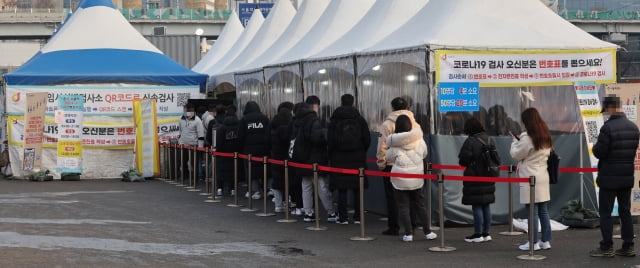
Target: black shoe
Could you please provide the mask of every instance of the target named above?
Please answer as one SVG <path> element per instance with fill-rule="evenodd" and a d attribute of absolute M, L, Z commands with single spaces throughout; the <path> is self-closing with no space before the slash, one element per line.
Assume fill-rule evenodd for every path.
<path fill-rule="evenodd" d="M 591 257 L 613 257 L 616 255 L 613 249 L 614 248 L 606 249 L 597 248 L 597 249 L 591 251 L 590 254 Z"/>
<path fill-rule="evenodd" d="M 302 219 L 306 222 L 315 222 L 315 215 L 313 214 L 305 214 L 304 219 Z"/>
<path fill-rule="evenodd" d="M 484 242 L 484 239 L 482 235 L 480 234 L 473 234 L 473 235 L 465 237 L 464 241 L 467 242 L 471 243 L 475 243 Z"/>
<path fill-rule="evenodd" d="M 635 252 L 634 248 L 630 247 L 632 248 L 623 248 L 616 250 L 615 251 L 615 255 L 620 256 L 630 257 L 634 257 L 636 256 L 636 252 Z"/>
<path fill-rule="evenodd" d="M 399 235 L 399 231 L 395 229 L 388 229 L 382 232 L 383 235 L 390 235 L 395 236 Z"/>
<path fill-rule="evenodd" d="M 336 221 L 337 224 L 343 225 L 347 225 L 349 224 L 348 219 L 349 218 L 342 218 L 338 217 L 338 219 Z"/>

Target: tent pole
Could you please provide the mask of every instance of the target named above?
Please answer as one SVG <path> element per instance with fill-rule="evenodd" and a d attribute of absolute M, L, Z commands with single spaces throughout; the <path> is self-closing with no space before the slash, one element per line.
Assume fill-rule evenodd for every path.
<path fill-rule="evenodd" d="M 299 61 L 299 68 L 300 76 L 299 76 L 301 88 L 303 92 L 303 100 L 301 101 L 304 101 L 308 95 L 308 91 L 307 93 L 306 90 L 304 83 L 304 66 L 302 61 Z"/>
<path fill-rule="evenodd" d="M 354 92 L 355 102 L 356 104 L 360 103 L 358 101 L 359 96 L 358 91 L 358 83 L 357 85 L 358 77 L 358 68 L 356 54 L 354 54 L 353 56 L 352 54 L 353 68 L 353 88 Z"/>

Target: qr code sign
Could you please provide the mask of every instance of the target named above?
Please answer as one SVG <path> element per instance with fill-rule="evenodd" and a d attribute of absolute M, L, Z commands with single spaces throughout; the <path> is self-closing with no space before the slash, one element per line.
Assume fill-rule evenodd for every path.
<path fill-rule="evenodd" d="M 586 128 L 586 134 L 588 139 L 588 143 L 592 143 L 592 144 L 596 142 L 598 137 L 598 132 L 599 132 L 596 121 L 587 121 L 585 122 Z"/>
<path fill-rule="evenodd" d="M 182 107 L 186 105 L 187 104 L 190 97 L 190 93 L 177 93 L 177 97 L 176 102 L 178 107 Z"/>
<path fill-rule="evenodd" d="M 636 190 L 633 190 L 633 199 L 632 197 L 633 202 L 640 202 L 640 191 Z"/>

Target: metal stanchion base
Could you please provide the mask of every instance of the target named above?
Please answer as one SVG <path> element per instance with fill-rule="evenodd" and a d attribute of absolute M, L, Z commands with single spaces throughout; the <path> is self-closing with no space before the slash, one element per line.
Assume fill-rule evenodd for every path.
<path fill-rule="evenodd" d="M 364 236 L 364 237 L 359 236 L 355 236 L 350 238 L 351 241 L 371 241 L 377 239 L 373 237 Z"/>
<path fill-rule="evenodd" d="M 201 193 L 198 195 L 205 196 L 210 196 L 210 193 L 208 193 L 204 192 L 206 193 Z"/>
<path fill-rule="evenodd" d="M 532 260 L 536 261 L 538 260 L 542 260 L 546 259 L 546 256 L 540 255 L 532 255 L 526 254 L 528 255 L 521 255 L 517 256 L 517 259 L 524 260 Z"/>
<path fill-rule="evenodd" d="M 512 231 L 506 231 L 498 233 L 501 235 L 508 236 L 516 236 L 524 234 L 522 233 L 524 232 Z"/>
<path fill-rule="evenodd" d="M 446 252 L 455 251 L 456 249 L 455 247 L 445 246 L 444 247 L 438 246 L 434 246 L 436 247 L 431 247 L 430 246 L 429 251 L 438 252 Z"/>
<path fill-rule="evenodd" d="M 176 187 L 183 187 L 186 185 L 181 184 L 177 183 L 179 184 L 175 184 Z"/>
<path fill-rule="evenodd" d="M 189 189 L 186 191 L 191 192 L 197 192 L 202 191 L 200 189 L 192 188 L 193 189 Z"/>
<path fill-rule="evenodd" d="M 239 210 L 242 212 L 251 212 L 258 211 L 258 209 L 252 208 L 244 208 Z"/>
<path fill-rule="evenodd" d="M 176 185 L 178 183 L 174 181 L 168 181 L 168 183 L 172 185 Z"/>
<path fill-rule="evenodd" d="M 430 226 L 430 227 L 432 231 L 436 231 L 440 230 L 440 227 L 436 226 Z"/>
<path fill-rule="evenodd" d="M 280 219 L 278 220 L 277 221 L 277 222 L 282 223 L 293 223 L 298 221 L 295 219 Z"/>
<path fill-rule="evenodd" d="M 305 230 L 318 231 L 324 231 L 328 229 L 327 227 L 323 226 L 310 226 L 305 228 L 307 229 Z"/>
<path fill-rule="evenodd" d="M 208 199 L 203 202 L 208 203 L 220 203 L 221 201 L 222 200 L 212 199 Z"/>
<path fill-rule="evenodd" d="M 236 204 L 227 204 L 228 207 L 241 207 L 244 205 Z"/>
<path fill-rule="evenodd" d="M 266 213 L 256 213 L 255 215 L 260 217 L 264 217 L 275 216 L 275 213 L 268 213 L 264 212 Z"/>

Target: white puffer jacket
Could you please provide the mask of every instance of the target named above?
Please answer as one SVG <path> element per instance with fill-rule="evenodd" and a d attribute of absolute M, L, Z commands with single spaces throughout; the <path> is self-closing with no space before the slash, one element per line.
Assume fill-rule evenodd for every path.
<path fill-rule="evenodd" d="M 535 192 L 535 203 L 546 202 L 550 200 L 550 196 L 549 177 L 547 169 L 547 161 L 550 154 L 551 148 L 546 148 L 538 150 L 535 150 L 531 139 L 526 132 L 525 132 L 520 135 L 520 140 L 514 139 L 511 144 L 510 153 L 513 159 L 518 161 L 518 177 L 527 178 L 534 175 L 536 179 Z M 520 195 L 520 204 L 530 204 L 530 187 L 529 183 L 519 183 Z"/>
<path fill-rule="evenodd" d="M 386 154 L 386 161 L 390 163 L 394 163 L 391 172 L 397 173 L 416 174 L 424 174 L 424 169 L 423 160 L 427 155 L 427 146 L 423 139 L 423 134 L 420 128 L 414 127 L 411 131 L 407 132 L 391 134 L 387 138 L 386 142 L 389 148 Z M 400 190 L 414 190 L 422 188 L 424 184 L 424 179 L 414 179 L 391 177 L 391 182 L 395 189 Z"/>

